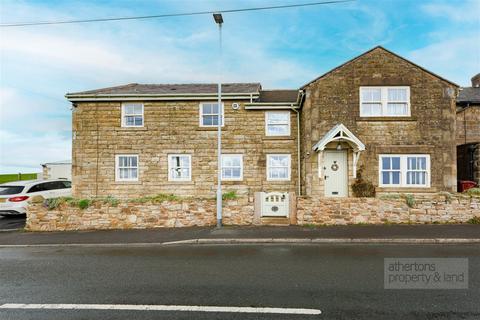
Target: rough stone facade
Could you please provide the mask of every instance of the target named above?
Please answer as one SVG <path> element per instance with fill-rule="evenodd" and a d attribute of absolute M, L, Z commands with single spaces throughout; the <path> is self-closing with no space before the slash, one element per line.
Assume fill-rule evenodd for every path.
<path fill-rule="evenodd" d="M 199 101 L 145 101 L 144 106 L 144 127 L 134 128 L 121 126 L 121 102 L 78 102 L 73 110 L 73 142 L 72 169 L 73 195 L 80 198 L 95 197 L 111 195 L 120 198 L 130 198 L 161 193 L 189 196 L 210 197 L 215 195 L 217 171 L 216 136 L 216 128 L 199 127 Z M 236 190 L 240 196 L 253 196 L 254 192 L 263 191 L 273 191 L 286 192 L 295 190 L 297 180 L 297 127 L 296 112 L 291 112 L 291 135 L 287 137 L 271 137 L 265 135 L 265 110 L 245 110 L 244 105 L 247 101 L 231 101 L 225 101 L 225 125 L 222 129 L 222 153 L 227 154 L 243 154 L 243 181 L 223 181 L 224 191 Z M 291 155 L 291 181 L 267 181 L 266 172 L 266 160 L 267 154 L 283 153 Z M 119 154 L 139 154 L 139 182 L 115 182 L 115 156 Z M 187 182 L 168 182 L 168 154 L 180 154 L 190 154 L 192 161 L 192 179 Z M 232 103 L 239 103 L 241 107 L 237 110 L 232 109 Z"/>
<path fill-rule="evenodd" d="M 456 117 L 457 118 L 456 123 L 456 144 L 459 145 L 474 143 L 480 143 L 480 105 L 463 108 L 458 111 Z"/>
<path fill-rule="evenodd" d="M 355 224 L 414 223 L 463 223 L 474 217 L 480 217 L 480 197 L 456 196 L 448 194 L 438 194 L 426 196 L 416 196 L 412 207 L 408 206 L 405 199 L 357 198 L 323 198 L 301 197 L 293 199 L 287 224 L 298 225 L 332 225 Z M 216 225 L 215 200 L 191 200 L 167 201 L 158 204 L 144 203 L 122 202 L 115 206 L 99 202 L 84 210 L 66 205 L 50 211 L 41 203 L 31 204 L 27 210 L 26 229 L 32 231 L 52 231 L 108 229 L 158 228 L 169 227 L 210 226 Z M 245 197 L 234 200 L 225 201 L 223 224 L 228 225 L 255 225 L 270 224 L 269 220 L 257 219 L 253 202 Z"/>
<path fill-rule="evenodd" d="M 99 202 L 83 210 L 77 207 L 72 207 L 65 204 L 54 210 L 49 210 L 41 203 L 32 204 L 28 207 L 26 229 L 32 231 L 56 231 L 79 230 L 123 229 L 204 226 L 211 226 L 216 225 L 216 201 L 211 199 L 199 200 L 166 201 L 161 203 L 144 203 L 122 202 L 115 206 Z M 253 223 L 253 204 L 248 202 L 247 198 L 225 201 L 224 218 L 224 225 L 248 225 Z"/>
<path fill-rule="evenodd" d="M 365 170 L 363 176 L 377 187 L 377 192 L 425 192 L 456 191 L 455 108 L 455 93 L 457 89 L 455 85 L 437 77 L 419 67 L 380 47 L 378 47 L 337 68 L 308 84 L 304 88 L 306 96 L 301 113 L 301 141 L 302 183 L 304 195 L 314 197 L 324 197 L 324 179 L 318 176 L 318 154 L 311 149 L 331 128 L 340 123 L 344 124 L 349 130 L 365 144 L 366 150 L 361 153 L 357 168 L 364 164 Z M 379 154 L 429 154 L 431 165 L 431 188 L 378 188 Z M 361 86 L 410 86 L 411 117 L 391 117 L 372 118 L 360 117 L 360 99 L 359 95 Z M 349 169 L 349 186 L 354 181 L 352 166 L 352 152 L 348 155 Z"/>
<path fill-rule="evenodd" d="M 408 206 L 405 199 L 392 200 L 376 198 L 358 198 L 340 199 L 330 198 L 316 199 L 309 197 L 297 198 L 297 220 L 299 225 L 309 224 L 320 225 L 370 224 L 399 223 L 403 224 L 444 223 L 463 223 L 475 217 L 480 217 L 480 197 L 474 198 L 466 196 L 447 196 L 438 194 L 433 196 L 415 197 L 415 203 L 412 207 Z"/>

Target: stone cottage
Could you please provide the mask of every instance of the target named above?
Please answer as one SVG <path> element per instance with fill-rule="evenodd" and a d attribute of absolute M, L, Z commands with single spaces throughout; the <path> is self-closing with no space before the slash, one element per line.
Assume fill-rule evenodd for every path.
<path fill-rule="evenodd" d="M 471 78 L 472 86 L 460 89 L 457 100 L 457 129 L 456 131 L 458 179 L 474 181 L 480 185 L 480 73 Z"/>
<path fill-rule="evenodd" d="M 458 86 L 382 47 L 375 47 L 295 90 L 264 90 L 259 83 L 228 83 L 222 85 L 222 106 L 217 105 L 217 86 L 213 84 L 134 84 L 66 94 L 73 107 L 73 138 L 72 171 L 73 193 L 75 197 L 98 197 L 110 195 L 120 198 L 131 198 L 162 193 L 196 197 L 214 197 L 217 177 L 216 133 L 218 124 L 222 125 L 222 182 L 225 191 L 234 191 L 255 207 L 255 212 L 265 216 L 287 217 L 292 210 L 292 203 L 283 207 L 277 205 L 269 206 L 268 202 L 293 201 L 300 196 L 310 198 L 313 207 L 323 199 L 351 197 L 353 184 L 359 169 L 363 169 L 363 178 L 375 186 L 377 193 L 405 193 L 428 194 L 456 190 L 456 97 Z"/>

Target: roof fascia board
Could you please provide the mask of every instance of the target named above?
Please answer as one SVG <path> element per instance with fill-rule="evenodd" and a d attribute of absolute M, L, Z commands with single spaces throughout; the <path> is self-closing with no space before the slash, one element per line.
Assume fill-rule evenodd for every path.
<path fill-rule="evenodd" d="M 298 106 L 296 105 L 284 105 L 276 106 L 270 105 L 266 105 L 264 106 L 245 106 L 245 109 L 248 110 L 281 110 L 298 109 Z"/>
<path fill-rule="evenodd" d="M 122 96 L 120 97 L 133 96 L 135 97 L 140 96 L 169 96 L 167 97 L 174 96 L 218 96 L 217 91 L 212 93 L 180 93 L 176 94 L 172 93 L 164 94 L 157 94 L 151 93 L 147 94 L 135 93 L 113 94 L 82 94 L 68 93 L 64 96 L 66 97 L 111 97 Z M 238 92 L 234 93 L 222 93 L 222 96 L 229 96 L 233 95 L 240 96 L 246 96 L 250 97 L 251 95 L 258 96 L 260 92 L 251 93 Z"/>
<path fill-rule="evenodd" d="M 161 101 L 182 100 L 209 100 L 216 99 L 219 95 L 213 94 L 211 95 L 205 95 L 171 96 L 162 96 L 158 95 L 156 96 L 152 95 L 144 96 L 137 95 L 127 96 L 124 95 L 118 96 L 66 96 L 67 99 L 72 102 L 91 101 L 150 101 L 157 100 Z M 250 100 L 252 96 L 248 95 L 222 95 L 222 100 Z"/>

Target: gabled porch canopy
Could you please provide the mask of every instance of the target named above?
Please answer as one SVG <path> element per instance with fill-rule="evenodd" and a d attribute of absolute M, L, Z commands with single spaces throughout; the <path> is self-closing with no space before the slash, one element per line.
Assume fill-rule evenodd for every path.
<path fill-rule="evenodd" d="M 313 150 L 319 152 L 319 171 L 319 177 L 322 177 L 322 171 L 321 173 L 323 158 L 323 152 L 328 143 L 335 142 L 346 142 L 352 147 L 353 151 L 353 177 L 356 178 L 356 169 L 358 160 L 361 152 L 365 150 L 365 145 L 347 128 L 342 124 L 336 124 L 332 129 L 328 131 L 322 139 L 321 139 L 313 146 Z"/>

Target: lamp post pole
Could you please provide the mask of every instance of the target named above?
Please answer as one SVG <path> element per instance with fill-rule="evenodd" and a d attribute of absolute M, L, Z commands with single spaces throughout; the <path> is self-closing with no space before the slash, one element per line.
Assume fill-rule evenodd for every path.
<path fill-rule="evenodd" d="M 217 207 L 217 227 L 222 227 L 222 189 L 221 180 L 222 176 L 221 149 L 221 132 L 223 121 L 223 110 L 221 97 L 222 81 L 222 30 L 223 18 L 220 13 L 214 13 L 213 15 L 214 19 L 218 26 L 219 34 L 219 50 L 218 73 L 218 118 L 217 125 L 217 162 L 218 164 L 217 175 L 218 173 L 217 182 L 216 203 Z"/>

